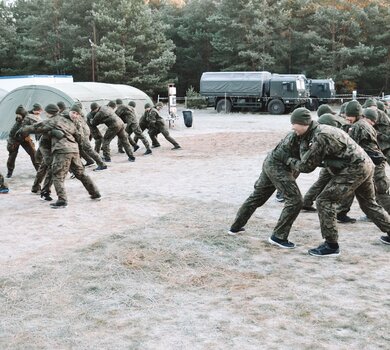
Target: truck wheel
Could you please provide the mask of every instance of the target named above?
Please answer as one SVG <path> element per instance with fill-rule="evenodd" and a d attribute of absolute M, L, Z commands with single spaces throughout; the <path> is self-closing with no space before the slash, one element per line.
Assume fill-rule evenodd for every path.
<path fill-rule="evenodd" d="M 226 99 L 226 108 L 225 107 L 225 99 L 220 99 L 222 100 L 219 100 L 216 106 L 216 109 L 218 113 L 225 112 L 226 109 L 226 112 L 226 113 L 230 113 L 232 108 L 232 105 L 230 101 Z"/>
<path fill-rule="evenodd" d="M 268 111 L 269 113 L 274 115 L 283 114 L 285 111 L 285 107 L 282 101 L 280 100 L 273 100 L 269 102 L 268 107 Z"/>

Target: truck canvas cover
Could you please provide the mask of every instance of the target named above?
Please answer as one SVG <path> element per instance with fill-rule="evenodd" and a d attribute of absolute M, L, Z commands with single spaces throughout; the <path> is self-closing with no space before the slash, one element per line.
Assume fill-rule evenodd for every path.
<path fill-rule="evenodd" d="M 259 72 L 207 72 L 203 73 L 200 82 L 200 94 L 204 96 L 222 96 L 226 93 L 227 96 L 262 96 L 264 83 L 271 78 L 271 72 L 261 71 Z"/>

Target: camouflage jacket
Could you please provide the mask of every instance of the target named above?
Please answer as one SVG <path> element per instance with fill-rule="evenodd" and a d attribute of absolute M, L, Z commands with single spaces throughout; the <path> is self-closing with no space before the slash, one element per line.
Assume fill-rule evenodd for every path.
<path fill-rule="evenodd" d="M 12 143 L 15 142 L 19 142 L 18 138 L 16 137 L 16 133 L 21 127 L 26 126 L 32 125 L 40 121 L 40 118 L 36 116 L 33 114 L 29 114 L 22 118 L 22 120 L 20 116 L 15 119 L 15 123 L 11 129 L 9 133 L 9 135 L 8 142 Z"/>
<path fill-rule="evenodd" d="M 131 124 L 137 122 L 137 117 L 134 108 L 130 106 L 120 105 L 115 112 L 122 120 L 123 122 L 127 124 Z"/>
<path fill-rule="evenodd" d="M 34 133 L 45 133 L 51 135 L 51 148 L 53 154 L 55 152 L 60 153 L 79 153 L 79 143 L 81 143 L 81 135 L 76 126 L 74 122 L 70 119 L 69 115 L 58 115 L 58 114 L 48 119 L 32 125 L 22 128 L 23 132 Z M 60 138 L 55 137 L 50 133 L 54 130 L 58 130 L 62 132 L 64 136 Z"/>
<path fill-rule="evenodd" d="M 367 154 L 371 155 L 374 153 L 384 156 L 380 149 L 378 145 L 377 139 L 377 135 L 376 131 L 373 126 L 372 126 L 364 119 L 360 119 L 352 125 L 348 132 L 350 137 L 365 150 Z"/>
<path fill-rule="evenodd" d="M 148 125 L 148 128 L 157 128 L 160 126 L 164 126 L 165 124 L 164 120 L 159 113 L 157 109 L 153 108 L 152 108 L 146 113 L 145 114 L 145 118 Z"/>
<path fill-rule="evenodd" d="M 293 158 L 288 159 L 287 164 L 294 170 L 299 172 L 308 173 L 314 171 L 317 167 L 322 166 L 328 168 L 332 174 L 352 164 L 357 164 L 366 161 L 370 161 L 370 159 L 364 150 L 345 132 L 337 128 L 326 125 L 321 125 L 313 121 L 307 132 L 302 136 L 301 147 L 301 160 Z"/>
<path fill-rule="evenodd" d="M 381 150 L 386 150 L 390 148 L 390 118 L 383 111 L 379 110 L 378 111 L 378 118 L 374 127 L 376 129 L 377 133 L 377 138 L 378 144 Z"/>
<path fill-rule="evenodd" d="M 273 162 L 280 162 L 285 163 L 285 160 L 289 158 L 295 158 L 300 159 L 300 144 L 301 140 L 294 132 L 290 132 L 285 138 L 281 140 L 278 144 L 269 154 L 269 160 Z"/>
<path fill-rule="evenodd" d="M 108 127 L 119 127 L 124 126 L 124 125 L 123 121 L 119 118 L 111 107 L 106 106 L 102 106 L 95 115 L 91 121 L 91 124 L 94 126 L 101 125 L 99 124 L 104 124 Z"/>

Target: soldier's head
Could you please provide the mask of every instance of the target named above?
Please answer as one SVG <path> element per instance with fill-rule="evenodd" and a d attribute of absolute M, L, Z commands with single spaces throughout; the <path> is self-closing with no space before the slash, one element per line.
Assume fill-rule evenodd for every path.
<path fill-rule="evenodd" d="M 352 124 L 359 120 L 362 115 L 363 112 L 362 107 L 358 101 L 354 100 L 351 100 L 346 106 L 345 112 L 346 116 L 346 119 L 348 123 Z"/>
<path fill-rule="evenodd" d="M 371 125 L 375 125 L 377 121 L 378 117 L 378 115 L 377 111 L 370 108 L 365 108 L 363 111 L 363 116 L 367 122 Z"/>
<path fill-rule="evenodd" d="M 16 108 L 15 113 L 15 114 L 19 116 L 23 119 L 28 113 L 26 109 L 22 106 L 24 105 L 20 105 Z"/>
<path fill-rule="evenodd" d="M 309 110 L 306 108 L 302 107 L 294 110 L 292 114 L 290 119 L 292 126 L 292 130 L 299 136 L 303 135 L 309 129 L 310 125 L 312 122 L 311 114 Z"/>
<path fill-rule="evenodd" d="M 370 98 L 366 100 L 363 106 L 363 108 L 369 108 L 377 110 L 377 101 L 375 99 L 371 98 Z"/>
<path fill-rule="evenodd" d="M 39 115 L 43 110 L 42 106 L 38 103 L 34 103 L 31 112 L 36 115 Z"/>
<path fill-rule="evenodd" d="M 339 128 L 340 128 L 347 123 L 346 122 L 343 118 L 330 113 L 326 113 L 322 115 L 317 120 L 319 124 L 323 124 L 328 125 Z"/>
<path fill-rule="evenodd" d="M 90 108 L 91 112 L 93 112 L 99 108 L 100 107 L 98 103 L 94 102 L 92 104 L 91 102 Z"/>
<path fill-rule="evenodd" d="M 64 102 L 63 101 L 59 101 L 58 103 L 57 101 L 57 105 L 59 109 L 60 113 L 63 112 L 66 108 L 66 106 Z"/>
<path fill-rule="evenodd" d="M 48 104 L 45 108 L 46 115 L 49 117 L 51 117 L 59 113 L 59 109 L 57 105 L 55 104 Z"/>
<path fill-rule="evenodd" d="M 150 110 L 152 107 L 153 106 L 149 103 L 147 103 L 144 105 L 144 109 L 146 110 Z"/>
<path fill-rule="evenodd" d="M 319 107 L 317 110 L 317 116 L 320 117 L 324 114 L 328 113 L 329 114 L 336 114 L 329 105 L 325 104 L 324 104 L 320 106 Z"/>
<path fill-rule="evenodd" d="M 378 109 L 384 112 L 386 111 L 385 107 L 385 103 L 381 101 L 377 101 L 377 105 Z"/>
<path fill-rule="evenodd" d="M 130 101 L 128 105 L 132 107 L 136 107 L 136 103 L 134 101 Z"/>
<path fill-rule="evenodd" d="M 117 106 L 115 101 L 109 101 L 107 105 L 109 107 L 113 109 L 114 110 L 115 110 Z"/>
<path fill-rule="evenodd" d="M 72 119 L 79 118 L 81 116 L 82 110 L 79 105 L 75 103 L 70 109 L 69 114 L 69 115 L 71 118 Z"/>
<path fill-rule="evenodd" d="M 163 107 L 164 106 L 162 102 L 158 102 L 155 106 L 157 110 L 161 110 Z"/>
<path fill-rule="evenodd" d="M 118 98 L 117 98 L 115 102 L 117 106 L 118 105 L 122 105 L 123 103 L 122 99 Z"/>
<path fill-rule="evenodd" d="M 349 102 L 346 102 L 341 105 L 339 114 L 341 117 L 345 117 L 345 113 L 346 107 L 348 103 Z"/>

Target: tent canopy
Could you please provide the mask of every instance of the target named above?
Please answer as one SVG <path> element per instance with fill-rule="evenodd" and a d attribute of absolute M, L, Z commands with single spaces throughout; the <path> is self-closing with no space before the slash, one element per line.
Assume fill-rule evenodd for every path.
<path fill-rule="evenodd" d="M 7 137 L 9 132 L 15 121 L 15 111 L 18 105 L 22 105 L 28 110 L 32 109 L 33 104 L 37 103 L 41 104 L 43 108 L 50 103 L 56 103 L 62 100 L 68 108 L 78 101 L 82 103 L 85 114 L 90 111 L 90 104 L 95 101 L 100 105 L 106 104 L 111 100 L 122 99 L 124 104 L 128 104 L 129 100 L 136 102 L 136 109 L 139 115 L 143 113 L 145 103 L 152 103 L 151 99 L 142 91 L 136 88 L 127 85 L 85 82 L 79 82 L 77 83 L 61 83 L 41 85 L 31 85 L 23 86 L 13 90 L 6 94 L 0 102 L 0 139 Z"/>

